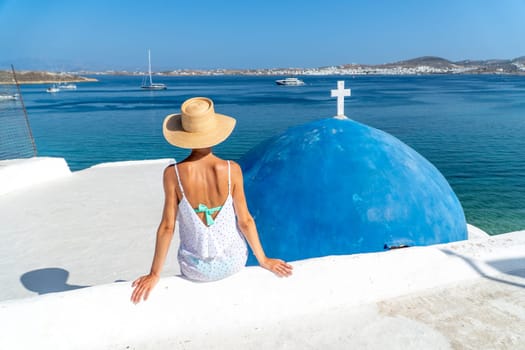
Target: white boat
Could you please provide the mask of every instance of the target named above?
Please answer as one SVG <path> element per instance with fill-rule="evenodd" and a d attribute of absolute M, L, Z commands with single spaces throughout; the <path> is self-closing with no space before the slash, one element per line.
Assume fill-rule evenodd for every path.
<path fill-rule="evenodd" d="M 153 83 L 152 78 L 151 63 L 151 59 L 150 50 L 148 50 L 148 76 L 145 76 L 142 83 L 141 88 L 147 90 L 163 90 L 167 89 L 167 85 L 160 83 Z"/>
<path fill-rule="evenodd" d="M 287 78 L 278 80 L 275 81 L 277 85 L 296 86 L 298 86 L 305 85 L 304 81 L 301 80 L 297 78 Z"/>
<path fill-rule="evenodd" d="M 18 98 L 18 94 L 13 94 L 5 92 L 0 92 L 0 101 L 17 100 Z"/>
<path fill-rule="evenodd" d="M 77 89 L 77 85 L 73 83 L 67 83 L 63 82 L 65 83 L 59 83 L 57 86 L 58 89 L 63 90 L 75 90 Z"/>
<path fill-rule="evenodd" d="M 46 92 L 51 93 L 55 93 L 60 91 L 60 89 L 57 84 L 53 84 L 53 85 L 47 88 L 46 91 Z"/>

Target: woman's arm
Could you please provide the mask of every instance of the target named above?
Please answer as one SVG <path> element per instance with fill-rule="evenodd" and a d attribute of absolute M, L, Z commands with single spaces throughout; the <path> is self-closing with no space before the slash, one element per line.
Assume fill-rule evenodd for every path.
<path fill-rule="evenodd" d="M 173 236 L 178 206 L 177 196 L 175 190 L 176 183 L 173 166 L 168 166 L 164 171 L 163 182 L 165 197 L 163 213 L 161 221 L 157 230 L 154 258 L 152 264 L 149 274 L 140 277 L 133 282 L 132 286 L 134 289 L 131 298 L 132 303 L 137 303 L 148 298 L 149 294 L 158 282 L 160 277 L 160 274 L 164 265 L 168 250 Z"/>
<path fill-rule="evenodd" d="M 242 170 L 238 164 L 231 161 L 231 175 L 233 188 L 232 191 L 232 195 L 239 228 L 246 238 L 251 248 L 261 267 L 265 268 L 273 272 L 280 277 L 286 277 L 292 275 L 292 266 L 279 259 L 274 259 L 266 257 L 260 241 L 254 219 L 249 212 L 245 196 L 244 190 Z"/>

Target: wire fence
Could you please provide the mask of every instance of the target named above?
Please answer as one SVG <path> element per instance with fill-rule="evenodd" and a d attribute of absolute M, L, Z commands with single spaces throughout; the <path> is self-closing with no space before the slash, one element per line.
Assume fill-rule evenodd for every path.
<path fill-rule="evenodd" d="M 8 85 L 0 85 L 0 160 L 27 158 L 36 156 L 36 148 L 28 120 L 22 96 L 18 86 L 13 68 L 11 74 L 7 72 L 2 72 L 11 77 L 13 83 Z M 1 80 L 7 82 L 5 78 Z"/>

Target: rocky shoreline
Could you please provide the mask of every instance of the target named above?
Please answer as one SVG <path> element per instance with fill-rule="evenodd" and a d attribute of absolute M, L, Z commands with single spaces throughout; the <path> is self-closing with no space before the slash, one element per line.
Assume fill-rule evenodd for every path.
<path fill-rule="evenodd" d="M 77 74 L 61 73 L 34 71 L 16 71 L 16 77 L 19 84 L 46 84 L 70 82 L 78 83 L 89 82 L 97 82 L 98 80 L 94 78 L 85 77 Z M 12 72 L 10 71 L 0 71 L 0 84 L 10 85 L 15 83 Z"/>

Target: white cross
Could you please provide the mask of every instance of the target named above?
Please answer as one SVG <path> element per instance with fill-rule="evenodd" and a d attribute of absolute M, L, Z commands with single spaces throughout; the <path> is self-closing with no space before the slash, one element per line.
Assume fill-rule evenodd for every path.
<path fill-rule="evenodd" d="M 351 90 L 349 89 L 344 89 L 344 81 L 338 81 L 337 84 L 337 89 L 332 89 L 331 92 L 331 97 L 337 97 L 337 113 L 336 118 L 340 118 L 342 119 L 347 118 L 344 114 L 344 97 L 347 96 L 351 96 Z"/>

